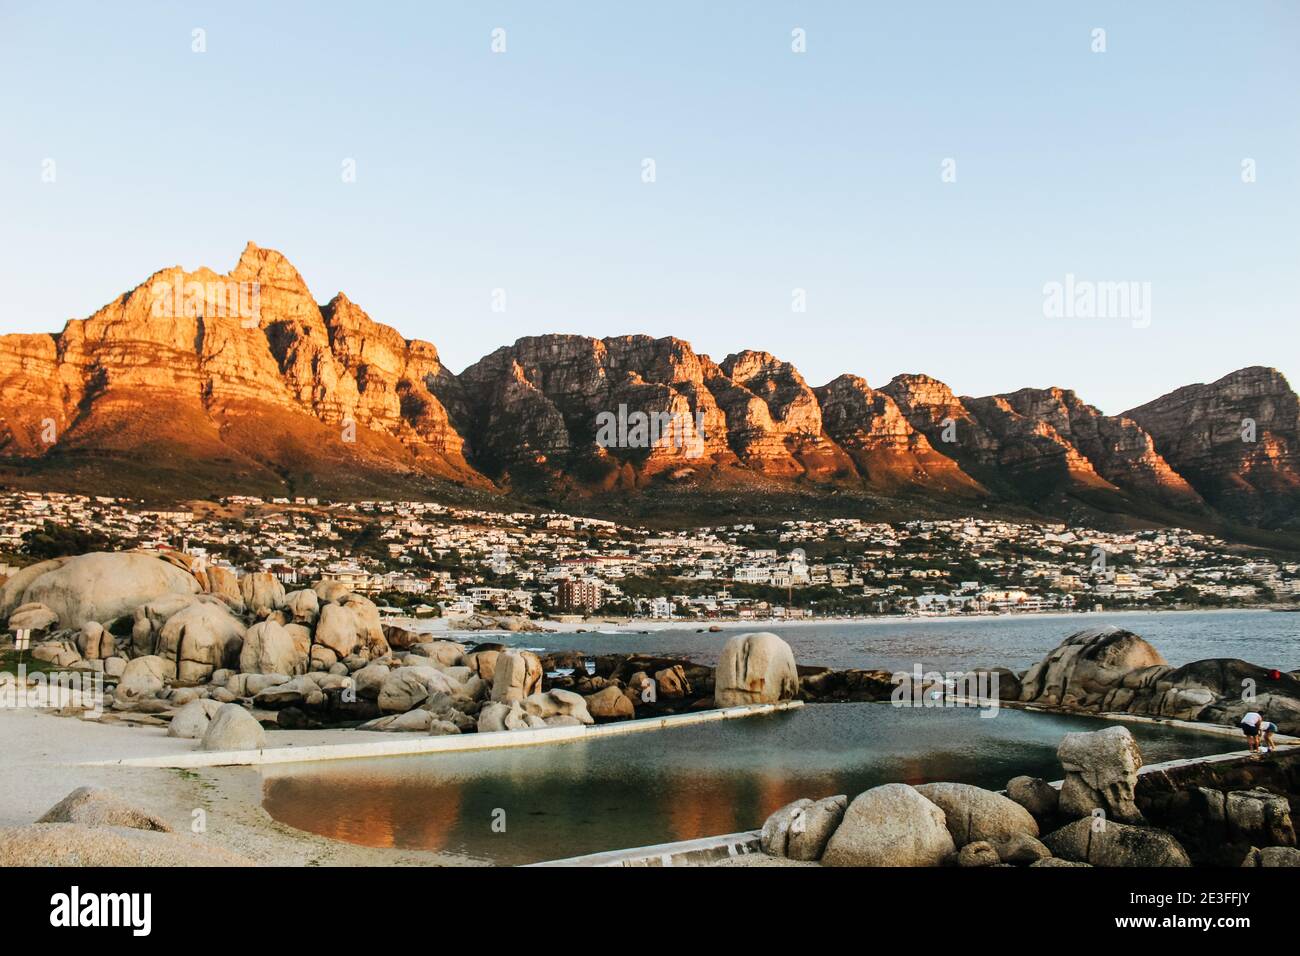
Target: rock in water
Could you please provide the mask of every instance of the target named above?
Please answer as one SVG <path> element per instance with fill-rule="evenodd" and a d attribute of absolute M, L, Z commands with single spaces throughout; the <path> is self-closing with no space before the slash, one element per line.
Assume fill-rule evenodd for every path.
<path fill-rule="evenodd" d="M 256 719 L 240 705 L 231 703 L 222 705 L 213 718 L 199 745 L 201 751 L 226 751 L 257 750 L 265 748 L 265 732 Z"/>
<path fill-rule="evenodd" d="M 797 697 L 799 684 L 793 652 L 787 643 L 778 636 L 768 631 L 733 636 L 723 647 L 715 673 L 715 702 L 718 707 L 728 707 L 759 703 L 772 703 Z"/>
<path fill-rule="evenodd" d="M 691 684 L 687 678 L 683 667 L 679 664 L 657 671 L 654 675 L 654 679 L 657 686 L 657 694 L 659 698 L 668 699 L 675 699 L 689 696 L 691 692 Z"/>
<path fill-rule="evenodd" d="M 93 827 L 127 827 L 137 829 L 172 833 L 172 828 L 159 818 L 124 802 L 105 789 L 87 786 L 75 789 L 37 820 L 37 824 L 60 823 L 73 823 Z"/>
<path fill-rule="evenodd" d="M 829 840 L 821 861 L 825 866 L 938 866 L 953 863 L 957 850 L 947 827 L 944 812 L 915 789 L 905 784 L 886 784 L 861 793 L 850 803 L 839 826 Z"/>
<path fill-rule="evenodd" d="M 1151 678 L 1170 669 L 1165 659 L 1151 644 L 1132 632 L 1112 626 L 1083 630 L 1067 638 L 1041 661 L 1031 666 L 1022 679 L 1021 701 L 1055 705 L 1098 707 L 1109 692 L 1135 671 L 1150 669 Z"/>
<path fill-rule="evenodd" d="M 1099 731 L 1066 734 L 1058 748 L 1058 756 L 1066 773 L 1059 797 L 1059 811 L 1068 818 L 1090 816 L 1099 807 L 1110 820 L 1133 823 L 1140 822 L 1143 818 L 1134 801 L 1138 772 L 1143 762 L 1135 740 L 1127 727 L 1112 726 Z"/>
<path fill-rule="evenodd" d="M 1039 832 L 1037 823 L 1031 814 L 1017 803 L 999 794 L 974 786 L 957 783 L 932 783 L 915 787 L 918 792 L 943 810 L 949 831 L 958 847 L 977 841 L 999 843 L 1019 834 L 1037 837 Z"/>
<path fill-rule="evenodd" d="M 1074 861 L 1109 867 L 1187 867 L 1191 865 L 1187 854 L 1176 839 L 1164 831 L 1094 818 L 1089 818 L 1076 821 L 1044 837 L 1042 842 L 1055 856 Z"/>

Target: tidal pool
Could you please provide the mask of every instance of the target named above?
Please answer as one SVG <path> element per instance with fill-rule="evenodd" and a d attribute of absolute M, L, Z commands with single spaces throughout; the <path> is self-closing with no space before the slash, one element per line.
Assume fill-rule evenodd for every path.
<path fill-rule="evenodd" d="M 437 850 L 503 864 L 518 864 L 754 829 L 774 810 L 796 798 L 858 793 L 883 782 L 958 781 L 1001 790 L 1009 778 L 1022 773 L 1058 780 L 1062 775 L 1055 751 L 1064 733 L 1108 726 L 1101 720 L 1000 709 L 991 719 L 965 708 L 898 708 L 878 703 L 809 705 L 791 712 L 572 743 L 471 752 L 375 758 L 264 768 L 263 803 L 271 817 L 299 829 L 362 845 Z M 1147 763 L 1241 749 L 1238 739 L 1149 725 L 1129 724 Z"/>

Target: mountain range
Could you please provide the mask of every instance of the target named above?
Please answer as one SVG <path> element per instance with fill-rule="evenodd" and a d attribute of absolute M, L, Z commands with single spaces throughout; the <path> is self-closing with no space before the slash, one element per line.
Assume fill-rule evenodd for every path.
<path fill-rule="evenodd" d="M 469 496 L 669 517 L 722 501 L 715 512 L 914 514 L 991 510 L 1136 524 L 1175 524 L 1277 533 L 1279 541 L 1300 540 L 1300 401 L 1281 373 L 1265 366 L 1239 369 L 1212 383 L 1185 386 L 1120 415 L 1104 415 L 1067 388 L 1030 388 L 978 398 L 956 395 L 946 384 L 923 374 L 899 374 L 880 388 L 851 373 L 812 387 L 792 364 L 766 352 L 743 350 L 716 362 L 676 337 L 536 335 L 497 349 L 457 375 L 442 365 L 436 348 L 375 321 L 341 292 L 322 306 L 284 255 L 249 243 L 232 272 L 162 270 L 86 318 L 72 320 L 58 333 L 0 335 L 0 485 L 177 500 L 234 493 L 344 498 Z M 610 447 L 597 441 L 597 416 L 620 408 L 699 422 L 699 445 L 666 442 L 647 448 Z"/>

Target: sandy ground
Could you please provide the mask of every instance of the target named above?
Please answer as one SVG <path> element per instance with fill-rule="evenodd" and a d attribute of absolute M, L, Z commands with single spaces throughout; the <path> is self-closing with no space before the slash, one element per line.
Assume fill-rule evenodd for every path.
<path fill-rule="evenodd" d="M 128 802 L 163 818 L 178 832 L 189 835 L 196 808 L 206 814 L 206 832 L 192 835 L 262 864 L 289 866 L 326 865 L 393 866 L 427 865 L 483 865 L 478 861 L 450 854 L 400 849 L 363 847 L 324 838 L 277 823 L 261 808 L 262 782 L 258 769 L 234 767 L 187 770 L 85 765 L 89 762 L 191 751 L 196 741 L 166 737 L 164 728 L 104 724 L 22 708 L 0 710 L 0 827 L 30 824 L 76 787 L 91 785 L 107 788 Z M 276 732 L 272 739 L 284 745 L 339 742 L 340 732 L 355 742 L 355 732 L 343 731 Z"/>

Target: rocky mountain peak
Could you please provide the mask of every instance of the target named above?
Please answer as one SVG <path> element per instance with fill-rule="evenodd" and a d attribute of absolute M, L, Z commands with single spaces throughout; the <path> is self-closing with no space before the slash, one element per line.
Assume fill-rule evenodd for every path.
<path fill-rule="evenodd" d="M 1186 386 L 1119 416 L 1106 416 L 1067 387 L 1029 388 L 978 398 L 960 395 L 929 374 L 899 374 L 880 390 L 849 373 L 813 389 L 793 364 L 763 350 L 740 350 L 715 363 L 681 338 L 633 334 L 604 337 L 552 334 L 522 337 L 454 375 L 442 363 L 436 348 L 377 321 L 341 291 L 322 306 L 283 254 L 248 243 L 231 272 L 164 268 L 86 318 L 71 320 L 59 334 L 0 335 L 0 453 L 14 482 L 129 494 L 150 483 L 203 495 L 219 491 L 306 492 L 337 496 L 407 495 L 440 482 L 529 494 L 641 493 L 661 485 L 767 492 L 849 493 L 868 503 L 881 494 L 910 500 L 1004 502 L 1055 512 L 1103 501 L 1105 513 L 1148 513 L 1150 506 L 1280 528 L 1294 527 L 1300 500 L 1300 405 L 1279 371 L 1259 365 L 1237 370 L 1212 383 Z M 659 440 L 644 442 L 628 417 L 655 421 Z M 613 415 L 624 419 L 612 442 L 598 423 Z"/>

